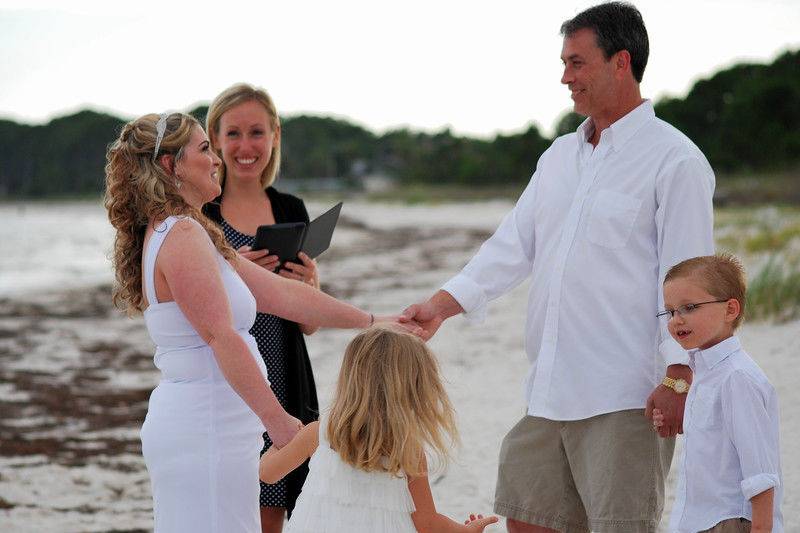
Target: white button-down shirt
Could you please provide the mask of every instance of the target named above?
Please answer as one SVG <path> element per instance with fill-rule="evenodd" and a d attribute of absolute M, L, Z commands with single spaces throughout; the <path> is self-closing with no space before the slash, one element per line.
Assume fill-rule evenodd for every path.
<path fill-rule="evenodd" d="M 677 494 L 670 522 L 672 532 L 691 533 L 707 529 L 728 518 L 752 518 L 750 498 L 775 486 L 773 533 L 782 533 L 783 527 L 780 506 L 782 495 L 779 444 L 779 417 L 777 395 L 763 372 L 742 348 L 738 337 L 731 337 L 706 350 L 690 351 L 690 362 L 695 374 L 686 402 L 684 420 L 684 449 Z"/>
<path fill-rule="evenodd" d="M 533 177 L 515 206 L 463 270 L 442 287 L 458 301 L 468 317 L 482 318 L 487 304 L 531 276 L 525 343 L 531 367 L 526 383 L 528 414 L 555 420 L 575 420 L 626 409 L 643 408 L 650 393 L 663 376 L 665 364 L 687 363 L 687 354 L 669 335 L 655 315 L 663 306 L 661 283 L 669 267 L 689 257 L 713 254 L 713 172 L 703 154 L 687 137 L 655 116 L 651 102 L 646 101 L 603 131 L 596 148 L 588 142 L 594 128 L 590 118 L 576 132 L 557 138 L 539 160 Z"/>

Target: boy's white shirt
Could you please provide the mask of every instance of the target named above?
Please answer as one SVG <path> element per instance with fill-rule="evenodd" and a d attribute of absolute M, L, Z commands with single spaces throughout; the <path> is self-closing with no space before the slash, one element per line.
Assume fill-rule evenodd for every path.
<path fill-rule="evenodd" d="M 690 351 L 690 365 L 694 371 L 694 379 L 686 401 L 684 420 L 684 448 L 679 474 L 678 488 L 670 522 L 670 531 L 679 533 L 705 530 L 728 518 L 752 518 L 750 498 L 775 487 L 773 533 L 784 532 L 780 506 L 782 495 L 779 442 L 779 412 L 776 392 L 762 371 L 743 349 L 737 336 L 733 336 L 708 349 Z"/>

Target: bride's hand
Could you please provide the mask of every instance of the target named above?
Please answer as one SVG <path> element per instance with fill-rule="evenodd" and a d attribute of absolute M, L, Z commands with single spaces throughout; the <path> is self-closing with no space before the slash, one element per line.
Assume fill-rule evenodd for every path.
<path fill-rule="evenodd" d="M 403 329 L 425 340 L 423 328 L 413 319 L 404 321 L 400 321 L 401 315 L 389 315 L 377 316 L 374 317 L 374 324 L 391 324 Z"/>
<path fill-rule="evenodd" d="M 302 422 L 284 411 L 281 415 L 270 420 L 267 428 L 265 428 L 276 449 L 279 449 L 289 443 L 295 435 L 303 426 Z"/>

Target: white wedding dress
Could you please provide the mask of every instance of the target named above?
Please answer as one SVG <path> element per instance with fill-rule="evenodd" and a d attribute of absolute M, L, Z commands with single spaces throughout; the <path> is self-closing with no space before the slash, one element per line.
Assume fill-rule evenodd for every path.
<path fill-rule="evenodd" d="M 175 302 L 158 302 L 155 294 L 154 281 L 155 261 L 162 243 L 179 218 L 169 216 L 153 234 L 144 252 L 143 273 L 145 292 L 149 305 L 144 314 L 147 329 L 156 346 L 155 365 L 162 373 L 160 382 L 151 395 L 147 415 L 141 431 L 142 449 L 152 486 L 156 532 L 260 533 L 258 463 L 262 440 L 263 424 L 231 387 L 218 366 L 213 351 L 198 334 Z M 230 305 L 235 329 L 247 343 L 254 360 L 260 368 L 266 383 L 266 370 L 255 341 L 248 331 L 254 322 L 256 311 L 255 299 L 246 285 L 224 258 L 218 254 L 219 267 Z"/>

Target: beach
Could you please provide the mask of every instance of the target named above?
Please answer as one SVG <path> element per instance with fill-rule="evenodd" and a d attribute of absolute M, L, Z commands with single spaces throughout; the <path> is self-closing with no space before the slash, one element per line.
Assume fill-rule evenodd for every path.
<path fill-rule="evenodd" d="M 158 373 L 152 362 L 153 347 L 140 317 L 128 318 L 111 306 L 111 272 L 107 259 L 112 233 L 99 202 L 82 203 L 0 205 L 0 217 L 7 222 L 0 232 L 0 460 L 0 531 L 147 531 L 152 529 L 152 503 L 138 435 Z M 399 313 L 405 306 L 426 298 L 467 262 L 513 204 L 507 200 L 413 205 L 346 201 L 332 247 L 318 260 L 323 290 L 377 314 Z M 485 323 L 473 325 L 460 316 L 449 320 L 429 343 L 439 359 L 457 415 L 462 442 L 446 469 L 430 476 L 438 510 L 462 521 L 470 512 L 491 513 L 499 445 L 504 435 L 526 411 L 521 387 L 529 365 L 522 345 L 528 284 L 522 283 L 503 298 L 492 303 Z M 800 532 L 800 454 L 797 450 L 800 422 L 792 413 L 800 404 L 799 388 L 800 320 L 785 322 L 746 322 L 739 333 L 746 349 L 761 366 L 777 390 L 781 408 L 781 443 L 784 490 L 783 512 L 787 532 Z M 323 329 L 307 339 L 322 406 L 330 400 L 344 348 L 355 332 Z M 664 524 L 673 501 L 678 459 L 676 455 L 668 484 Z M 333 202 L 316 201 L 308 204 L 312 217 L 325 211 Z M 497 524 L 486 531 L 505 531 Z M 724 237 L 728 228 L 717 229 Z"/>

